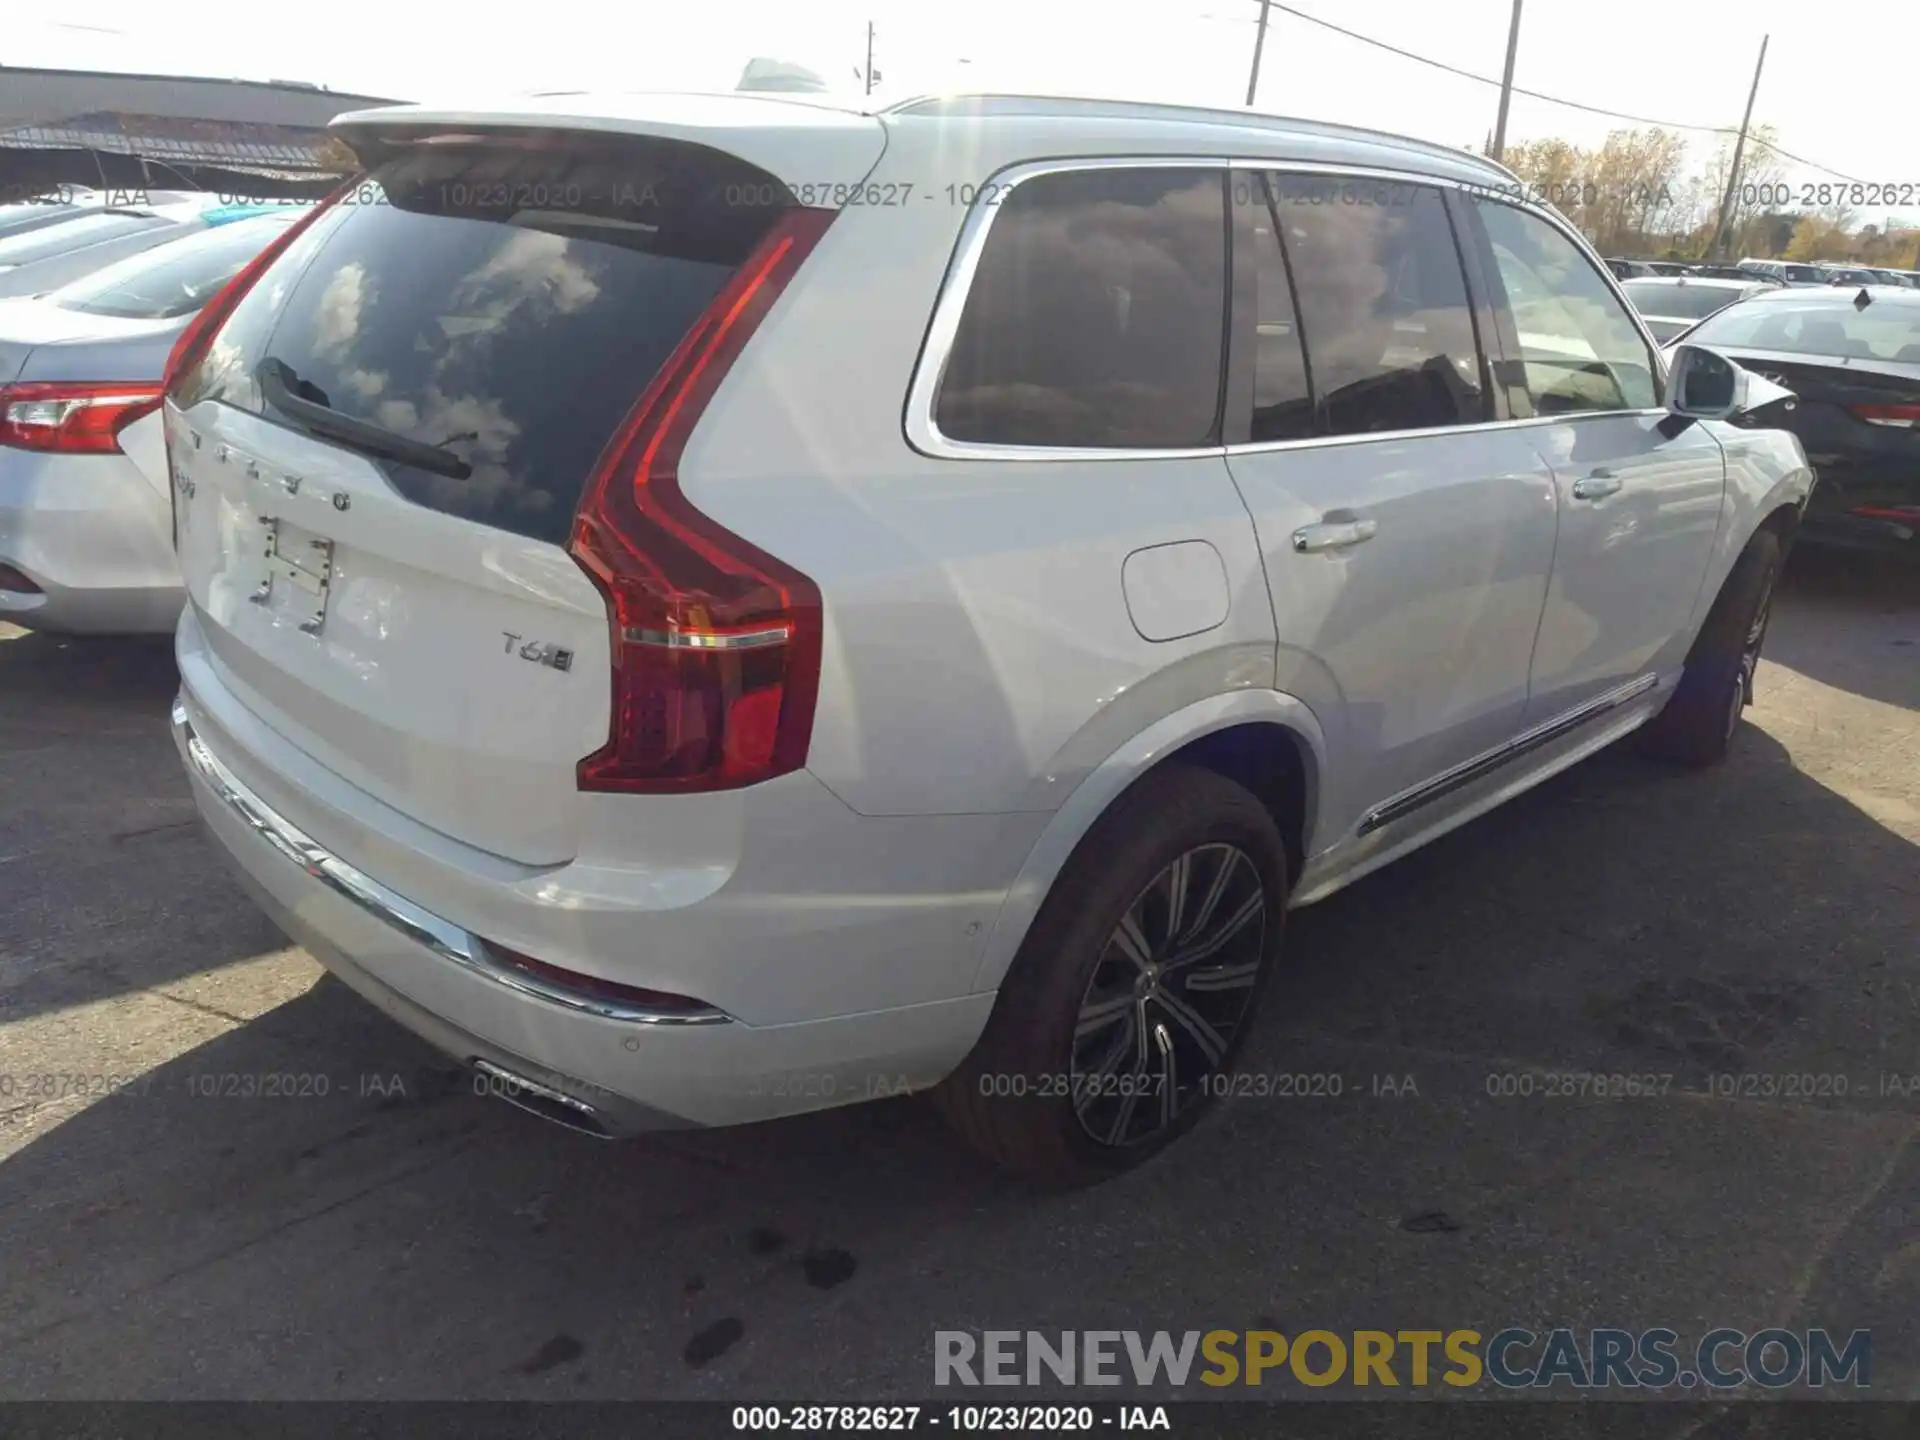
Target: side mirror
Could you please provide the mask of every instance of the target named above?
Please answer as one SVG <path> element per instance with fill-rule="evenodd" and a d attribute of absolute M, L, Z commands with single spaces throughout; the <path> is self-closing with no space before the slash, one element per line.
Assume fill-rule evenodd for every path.
<path fill-rule="evenodd" d="M 1714 351 L 1696 345 L 1680 344 L 1671 352 L 1664 399 L 1665 406 L 1670 413 L 1697 419 L 1724 420 L 1747 408 L 1748 374 L 1730 360 Z"/>
<path fill-rule="evenodd" d="M 1696 419 L 1728 420 L 1782 400 L 1792 400 L 1796 392 L 1767 377 L 1750 372 L 1718 352 L 1699 345 L 1682 343 L 1670 348 L 1664 403 L 1669 413 Z"/>

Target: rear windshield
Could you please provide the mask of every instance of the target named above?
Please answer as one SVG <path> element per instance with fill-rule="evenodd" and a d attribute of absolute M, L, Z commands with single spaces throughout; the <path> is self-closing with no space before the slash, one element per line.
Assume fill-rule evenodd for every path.
<path fill-rule="evenodd" d="M 293 215 L 239 221 L 214 230 L 197 232 L 115 263 L 51 293 L 46 299 L 65 309 L 118 318 L 153 320 L 173 319 L 196 312 L 293 220 Z"/>
<path fill-rule="evenodd" d="M 1823 272 L 1809 266 L 1799 265 L 1785 265 L 1784 270 L 1785 277 L 1790 281 L 1797 282 L 1820 282 L 1823 278 Z"/>
<path fill-rule="evenodd" d="M 1739 289 L 1675 284 L 1636 280 L 1623 283 L 1622 287 L 1633 304 L 1643 315 L 1660 317 L 1698 319 L 1709 315 L 1738 299 L 1741 295 Z"/>
<path fill-rule="evenodd" d="M 648 140 L 535 144 L 421 145 L 378 164 L 350 199 L 314 223 L 247 294 L 179 395 L 183 405 L 211 398 L 290 424 L 259 397 L 258 368 L 269 357 L 294 370 L 302 398 L 458 455 L 473 471 L 460 481 L 380 458 L 392 485 L 415 503 L 533 538 L 564 543 L 579 495 L 603 446 L 660 366 L 792 197 L 765 173 L 704 147 Z"/>
<path fill-rule="evenodd" d="M 1920 364 L 1920 305 L 1897 302 L 1879 302 L 1858 311 L 1848 297 L 1835 304 L 1797 305 L 1761 301 L 1733 308 L 1706 321 L 1688 337 L 1693 342 L 1709 346 L 1746 347 L 1798 354 L 1847 357 Z"/>
<path fill-rule="evenodd" d="M 101 212 L 77 216 L 57 224 L 0 239 L 0 265 L 16 266 L 67 253 L 75 249 L 169 223 L 158 216 L 119 212 Z"/>

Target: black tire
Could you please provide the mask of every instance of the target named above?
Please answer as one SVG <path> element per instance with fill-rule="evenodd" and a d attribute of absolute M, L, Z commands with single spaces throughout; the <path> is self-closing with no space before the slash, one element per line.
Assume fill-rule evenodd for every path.
<path fill-rule="evenodd" d="M 936 1105 L 969 1143 L 999 1165 L 1043 1186 L 1089 1184 L 1138 1165 L 1183 1134 L 1209 1110 L 1247 1035 L 1279 950 L 1289 881 L 1284 846 L 1272 816 L 1248 790 L 1209 770 L 1172 763 L 1146 775 L 1096 823 L 1059 876 L 1008 972 L 981 1040 L 959 1069 L 932 1092 Z M 1210 1073 L 1208 1052 L 1223 1039 Z M 1135 959 L 1144 944 L 1150 962 Z"/>
<path fill-rule="evenodd" d="M 1733 567 L 1689 653 L 1680 680 L 1666 706 L 1639 733 L 1639 750 L 1652 758 L 1698 769 L 1724 761 L 1745 707 L 1752 703 L 1754 678 L 1771 613 L 1771 599 L 1784 555 L 1781 539 L 1771 530 L 1757 532 Z"/>

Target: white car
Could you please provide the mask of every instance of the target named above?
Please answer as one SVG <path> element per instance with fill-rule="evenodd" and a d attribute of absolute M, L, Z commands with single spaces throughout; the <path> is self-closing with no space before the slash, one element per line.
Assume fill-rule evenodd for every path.
<path fill-rule="evenodd" d="M 1748 700 L 1774 573 L 1807 498 L 1810 472 L 1792 437 L 1723 423 L 1770 386 L 1700 349 L 1664 361 L 1596 256 L 1553 212 L 1501 199 L 1512 177 L 1470 153 L 1367 131 L 1226 112 L 1012 97 L 914 101 L 869 114 L 786 98 L 573 95 L 502 110 L 380 109 L 334 122 L 371 179 L 300 230 L 182 355 L 165 410 L 186 587 L 174 727 L 202 814 L 266 910 L 351 987 L 476 1071 L 476 1084 L 584 1131 L 729 1124 L 926 1088 L 984 1152 L 1043 1181 L 1083 1182 L 1132 1165 L 1193 1124 L 1226 1083 L 1264 981 L 1285 959 L 1282 918 L 1628 734 L 1692 764 L 1720 758 Z"/>
<path fill-rule="evenodd" d="M 39 299 L 0 300 L 0 618 L 35 630 L 69 633 L 172 634 L 185 599 L 171 538 L 171 503 L 160 408 L 161 382 L 170 351 L 199 308 L 296 217 L 290 212 L 231 220 L 124 258 Z"/>

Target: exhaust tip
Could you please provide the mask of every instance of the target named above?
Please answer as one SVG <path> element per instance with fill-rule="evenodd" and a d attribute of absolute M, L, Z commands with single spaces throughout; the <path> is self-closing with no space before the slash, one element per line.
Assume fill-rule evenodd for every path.
<path fill-rule="evenodd" d="M 612 1133 L 595 1107 L 558 1087 L 531 1078 L 490 1061 L 476 1057 L 469 1062 L 478 1077 L 484 1077 L 484 1083 L 477 1079 L 476 1092 L 493 1096 L 550 1122 L 571 1130 L 602 1139 L 611 1138 Z"/>

